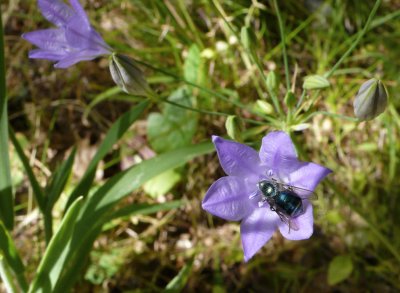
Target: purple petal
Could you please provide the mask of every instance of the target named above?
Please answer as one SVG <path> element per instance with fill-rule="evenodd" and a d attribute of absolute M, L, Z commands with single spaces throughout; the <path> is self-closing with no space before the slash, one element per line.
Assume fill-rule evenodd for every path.
<path fill-rule="evenodd" d="M 68 43 L 66 42 L 64 30 L 62 29 L 46 29 L 42 30 L 37 30 L 32 32 L 24 33 L 21 37 L 42 49 L 51 50 L 64 50 L 68 47 Z"/>
<path fill-rule="evenodd" d="M 299 162 L 294 163 L 294 161 L 290 167 L 281 166 L 290 172 L 286 181 L 290 185 L 309 190 L 313 191 L 322 179 L 333 171 L 320 165 L 310 162 L 303 162 L 297 161 Z"/>
<path fill-rule="evenodd" d="M 70 3 L 73 8 L 79 17 L 82 21 L 83 22 L 89 27 L 90 25 L 90 23 L 86 13 L 78 0 L 69 0 Z"/>
<path fill-rule="evenodd" d="M 212 139 L 218 154 L 219 159 L 220 163 L 226 174 L 234 176 L 238 176 L 252 178 L 255 180 L 258 180 L 258 175 L 262 173 L 262 171 L 258 154 L 254 149 L 243 144 L 238 143 L 233 141 L 227 140 L 217 136 L 213 136 Z"/>
<path fill-rule="evenodd" d="M 244 252 L 244 257 L 246 262 L 253 257 L 256 252 L 271 238 L 276 228 L 278 221 L 280 221 L 278 215 L 270 210 L 269 207 L 263 207 L 261 208 L 256 208 L 253 213 L 246 218 L 241 222 L 241 234 L 242 244 Z"/>
<path fill-rule="evenodd" d="M 38 0 L 38 5 L 44 17 L 49 21 L 53 23 L 57 26 L 60 27 L 66 24 L 74 13 L 72 9 L 62 1 L 58 0 Z"/>
<path fill-rule="evenodd" d="M 65 29 L 65 36 L 68 43 L 71 47 L 75 48 L 84 49 L 101 50 L 105 52 L 105 53 L 109 53 L 108 46 L 97 32 L 93 28 L 82 23 L 81 19 L 74 15 L 68 25 Z"/>
<path fill-rule="evenodd" d="M 234 221 L 238 221 L 249 215 L 257 206 L 256 200 L 250 200 L 249 197 L 256 187 L 247 183 L 243 178 L 231 176 L 221 178 L 212 184 L 205 196 L 202 203 L 202 208 L 212 214 L 224 219 Z"/>
<path fill-rule="evenodd" d="M 52 61 L 58 61 L 63 58 L 65 57 L 65 53 L 61 52 L 47 50 L 39 49 L 35 49 L 30 51 L 29 52 L 29 58 L 34 59 L 46 59 Z"/>
<path fill-rule="evenodd" d="M 55 64 L 55 68 L 66 68 L 71 66 L 81 61 L 85 61 L 92 60 L 104 53 L 96 51 L 90 50 L 82 50 L 72 53 L 70 53 L 67 55 L 57 63 Z"/>
<path fill-rule="evenodd" d="M 259 155 L 261 162 L 266 168 L 268 170 L 272 170 L 274 173 L 279 172 L 279 166 L 280 162 L 297 160 L 297 157 L 295 149 L 289 135 L 284 132 L 280 131 L 274 131 L 276 132 L 271 132 L 262 139 L 262 145 L 260 150 Z"/>
<path fill-rule="evenodd" d="M 301 240 L 310 238 L 313 233 L 313 221 L 314 223 L 313 214 L 313 209 L 311 204 L 307 201 L 305 201 L 305 212 L 301 215 L 294 219 L 291 220 L 295 222 L 294 224 L 300 229 L 296 230 L 290 229 L 289 232 L 289 227 L 285 222 L 279 221 L 278 227 L 282 236 L 289 240 Z"/>

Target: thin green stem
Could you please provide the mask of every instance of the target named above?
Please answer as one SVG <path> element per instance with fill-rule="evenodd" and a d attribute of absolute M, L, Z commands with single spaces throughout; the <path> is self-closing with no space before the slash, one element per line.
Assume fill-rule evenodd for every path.
<path fill-rule="evenodd" d="M 358 35 L 356 39 L 349 48 L 336 63 L 331 69 L 331 70 L 327 72 L 324 76 L 328 79 L 351 53 L 356 47 L 358 45 L 362 38 L 368 30 L 371 23 L 382 1 L 383 0 L 377 0 L 373 8 L 370 13 L 366 23 L 362 30 Z"/>
<path fill-rule="evenodd" d="M 306 91 L 307 90 L 303 89 L 301 96 L 296 106 L 296 109 L 298 109 L 303 102 L 306 95 Z"/>
<path fill-rule="evenodd" d="M 184 83 L 193 87 L 197 88 L 202 91 L 211 95 L 213 95 L 221 100 L 234 105 L 240 108 L 244 109 L 249 112 L 264 119 L 269 122 L 274 123 L 276 122 L 274 118 L 264 115 L 260 115 L 260 113 L 252 110 L 252 109 L 243 104 L 238 101 L 232 100 L 228 98 L 222 94 L 210 89 L 204 87 L 180 77 L 175 74 L 163 69 L 154 66 L 145 62 L 135 59 L 135 63 L 136 62 L 151 69 L 172 77 L 176 80 Z"/>
<path fill-rule="evenodd" d="M 187 110 L 203 114 L 222 116 L 227 117 L 231 115 L 231 114 L 221 112 L 211 111 L 195 108 L 177 103 L 169 100 L 166 98 L 162 99 L 158 97 L 156 97 L 156 101 L 161 101 L 168 104 Z M 265 122 L 249 119 L 241 118 L 243 121 L 254 124 L 259 125 L 265 125 Z M 155 92 L 154 95 L 156 95 Z"/>
<path fill-rule="evenodd" d="M 223 9 L 220 4 L 217 0 L 212 0 L 212 2 L 215 7 L 220 15 L 227 26 L 239 41 L 240 46 L 249 57 L 256 66 L 258 71 L 262 78 L 264 82 L 263 84 L 265 85 L 266 79 L 266 77 L 263 69 L 259 59 L 256 54 L 255 54 L 248 49 L 243 43 L 241 39 L 241 37 L 236 30 L 235 30 L 227 19 L 227 17 Z M 271 99 L 275 109 L 276 113 L 281 116 L 283 115 L 283 112 L 280 106 L 277 96 L 272 93 L 269 92 Z"/>
<path fill-rule="evenodd" d="M 302 122 L 306 122 L 313 117 L 320 114 L 334 118 L 345 120 L 353 122 L 358 122 L 360 121 L 356 118 L 343 115 L 329 112 L 325 111 L 317 111 L 310 114 L 310 115 L 305 118 Z"/>
<path fill-rule="evenodd" d="M 286 87 L 287 91 L 291 89 L 290 80 L 290 75 L 288 61 L 288 57 L 286 49 L 286 39 L 284 27 L 277 0 L 273 0 L 274 6 L 275 7 L 278 20 L 279 27 L 281 39 L 283 58 L 285 70 Z"/>

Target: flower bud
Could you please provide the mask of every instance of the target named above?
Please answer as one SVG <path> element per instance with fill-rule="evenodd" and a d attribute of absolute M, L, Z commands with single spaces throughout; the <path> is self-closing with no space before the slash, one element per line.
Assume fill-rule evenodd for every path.
<path fill-rule="evenodd" d="M 361 120 L 370 120 L 376 117 L 382 113 L 385 109 L 387 104 L 387 91 L 384 85 L 380 80 L 373 78 L 362 84 L 357 94 L 353 104 L 354 108 L 354 112 L 357 118 Z"/>
<path fill-rule="evenodd" d="M 115 83 L 124 91 L 129 94 L 139 96 L 147 96 L 151 95 L 151 90 L 142 72 L 138 67 L 136 62 L 132 59 L 126 56 L 117 53 L 113 53 L 110 58 L 110 69 L 111 75 Z"/>
<path fill-rule="evenodd" d="M 330 82 L 324 77 L 319 75 L 311 75 L 306 77 L 305 78 L 303 84 L 303 89 L 310 90 L 321 89 L 326 88 L 330 86 Z"/>
<path fill-rule="evenodd" d="M 274 111 L 272 105 L 267 102 L 263 100 L 257 100 L 255 106 L 256 104 L 256 109 L 268 115 L 272 114 Z"/>

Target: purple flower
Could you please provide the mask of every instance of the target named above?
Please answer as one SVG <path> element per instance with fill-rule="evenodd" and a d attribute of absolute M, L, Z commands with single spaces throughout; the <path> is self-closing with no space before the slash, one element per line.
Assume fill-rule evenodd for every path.
<path fill-rule="evenodd" d="M 275 181 L 306 190 L 313 191 L 318 184 L 331 170 L 311 162 L 298 161 L 295 149 L 289 136 L 282 131 L 270 132 L 263 140 L 259 154 L 253 149 L 245 145 L 213 136 L 213 142 L 216 148 L 219 159 L 223 169 L 228 176 L 218 179 L 208 190 L 202 203 L 203 209 L 216 216 L 233 221 L 241 221 L 241 237 L 245 261 L 249 260 L 271 237 L 277 228 L 286 239 L 295 240 L 309 239 L 313 232 L 313 209 L 307 197 L 311 192 L 302 191 L 296 191 L 300 198 L 305 198 L 302 202 L 304 212 L 298 216 L 289 219 L 296 229 L 289 229 L 288 223 L 282 221 L 277 212 L 272 210 L 261 191 L 258 183 L 262 180 Z"/>
<path fill-rule="evenodd" d="M 35 31 L 23 34 L 23 38 L 40 48 L 29 52 L 29 58 L 45 59 L 58 62 L 55 65 L 56 68 L 66 68 L 81 61 L 88 60 L 92 60 L 101 55 L 106 55 L 111 53 L 111 48 L 107 45 L 98 32 L 90 25 L 89 20 L 78 0 L 69 0 L 70 6 L 60 0 L 38 0 L 38 5 L 44 17 L 58 27 L 56 28 Z"/>

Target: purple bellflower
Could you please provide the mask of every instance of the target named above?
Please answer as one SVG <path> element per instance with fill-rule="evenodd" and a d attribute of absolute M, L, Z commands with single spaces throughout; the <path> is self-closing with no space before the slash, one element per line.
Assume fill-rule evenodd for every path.
<path fill-rule="evenodd" d="M 81 61 L 88 60 L 92 60 L 102 55 L 107 55 L 111 54 L 111 49 L 105 42 L 97 31 L 91 26 L 87 15 L 80 4 L 78 0 L 69 0 L 70 6 L 65 3 L 61 0 L 38 0 L 38 5 L 44 17 L 58 27 L 56 28 L 39 30 L 23 34 L 22 37 L 38 47 L 38 48 L 29 52 L 29 57 L 37 59 L 45 59 L 58 62 L 55 65 L 56 68 L 66 68 Z"/>
<path fill-rule="evenodd" d="M 296 230 L 291 230 L 286 222 L 282 221 L 277 212 L 272 210 L 265 198 L 261 192 L 258 183 L 262 180 L 272 180 L 312 192 L 321 180 L 332 171 L 327 168 L 311 162 L 303 162 L 298 160 L 293 143 L 288 135 L 280 130 L 270 133 L 263 138 L 259 153 L 250 147 L 236 142 L 223 139 L 217 136 L 213 136 L 213 140 L 222 168 L 228 176 L 222 177 L 212 184 L 205 196 L 202 203 L 203 209 L 216 216 L 231 221 L 241 221 L 241 236 L 244 258 L 246 262 L 270 239 L 277 228 L 286 239 L 293 240 L 309 239 L 313 232 L 313 211 L 312 206 L 306 196 L 309 192 L 300 195 L 303 199 L 303 213 L 289 220 L 296 226 Z"/>

